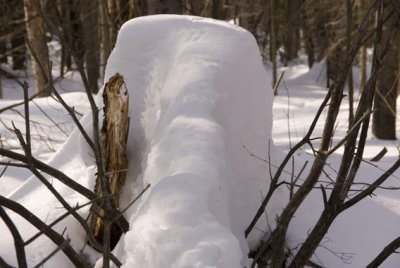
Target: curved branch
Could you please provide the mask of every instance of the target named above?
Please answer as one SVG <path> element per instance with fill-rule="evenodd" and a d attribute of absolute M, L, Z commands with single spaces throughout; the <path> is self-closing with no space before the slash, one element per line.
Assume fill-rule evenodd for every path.
<path fill-rule="evenodd" d="M 18 267 L 23 268 L 27 268 L 26 256 L 25 252 L 24 243 L 22 238 L 18 230 L 13 222 L 7 214 L 5 210 L 0 206 L 0 217 L 6 225 L 10 231 L 12 235 L 14 240 L 14 244 L 16 252 L 17 257 Z"/>

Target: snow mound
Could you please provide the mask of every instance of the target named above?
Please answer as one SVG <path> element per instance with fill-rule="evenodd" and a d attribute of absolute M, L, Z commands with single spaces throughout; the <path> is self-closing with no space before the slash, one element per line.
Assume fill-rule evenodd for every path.
<path fill-rule="evenodd" d="M 222 22 L 194 17 L 160 15 L 132 20 L 121 27 L 116 46 L 107 64 L 106 79 L 118 71 L 125 77 L 131 100 L 131 113 L 130 148 L 145 152 L 141 167 L 143 174 L 134 185 L 152 185 L 150 193 L 130 219 L 131 231 L 127 233 L 121 251 L 126 259 L 126 267 L 240 267 L 240 261 L 247 250 L 242 231 L 250 219 L 249 205 L 253 213 L 260 198 L 245 203 L 242 196 L 251 196 L 257 189 L 255 170 L 260 169 L 243 149 L 244 145 L 265 156 L 272 123 L 272 97 L 270 83 L 263 68 L 256 43 L 251 34 L 241 28 Z"/>
<path fill-rule="evenodd" d="M 121 240 L 114 252 L 127 267 L 243 267 L 249 247 L 244 237 L 244 230 L 260 204 L 261 196 L 256 195 L 266 184 L 267 171 L 264 164 L 251 157 L 245 147 L 253 153 L 267 159 L 272 123 L 272 93 L 271 84 L 263 67 L 256 42 L 252 35 L 244 29 L 224 22 L 195 17 L 171 15 L 159 15 L 134 19 L 124 24 L 120 31 L 116 45 L 107 63 L 105 81 L 117 72 L 124 76 L 130 98 L 130 129 L 128 143 L 129 171 L 121 202 L 123 208 L 147 185 L 152 184 L 144 197 L 125 213 L 130 222 L 130 230 Z M 79 133 L 75 131 L 67 142 L 49 163 L 87 187 L 93 187 L 95 172 L 93 154 Z M 31 179 L 11 196 L 47 222 L 51 221 L 64 212 L 57 201 L 35 178 Z M 78 224 L 71 217 L 56 227 L 61 231 L 67 226 L 66 235 L 70 237 L 75 248 L 81 249 L 86 241 L 83 233 Z M 27 250 L 28 261 L 33 265 L 56 246 L 43 237 Z M 53 182 L 55 186 L 72 205 L 86 200 L 59 183 Z M 0 252 L 5 260 L 13 263 L 14 253 L 9 247 L 12 238 L 8 237 L 0 242 Z M 71 266 L 61 252 L 48 262 L 48 266 L 67 267 Z M 24 239 L 32 234 L 32 227 L 18 217 L 14 217 Z M 81 120 L 90 133 L 91 119 L 88 115 Z M 98 103 L 102 102 L 100 93 L 97 97 Z M 8 233 L 4 228 L 0 226 L 0 232 Z"/>

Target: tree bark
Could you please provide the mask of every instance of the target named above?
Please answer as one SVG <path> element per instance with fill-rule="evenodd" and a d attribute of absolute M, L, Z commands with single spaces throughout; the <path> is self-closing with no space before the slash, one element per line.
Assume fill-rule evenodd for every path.
<path fill-rule="evenodd" d="M 270 13 L 271 19 L 270 24 L 271 22 L 270 42 L 271 55 L 272 67 L 272 81 L 273 85 L 272 86 L 274 87 L 277 81 L 277 68 L 276 49 L 276 43 L 275 14 L 275 10 L 274 8 L 275 4 L 275 0 L 272 0 L 270 4 Z"/>
<path fill-rule="evenodd" d="M 221 0 L 213 0 L 212 3 L 211 17 L 215 19 L 221 19 L 225 17 L 223 13 L 223 1 Z"/>
<path fill-rule="evenodd" d="M 386 27 L 383 29 L 382 42 L 386 42 L 390 37 L 392 44 L 386 62 L 382 69 L 378 78 L 378 82 L 376 90 L 377 97 L 375 98 L 373 119 L 372 126 L 372 131 L 376 138 L 386 140 L 396 140 L 396 101 L 398 93 L 399 67 L 399 63 L 400 43 L 399 45 L 400 35 L 397 29 L 392 27 L 397 27 L 395 23 L 396 16 L 393 15 L 389 20 Z M 393 7 L 389 4 L 387 4 L 384 11 L 386 15 L 393 11 Z M 391 32 L 395 30 L 396 32 L 395 36 L 392 38 Z"/>
<path fill-rule="evenodd" d="M 44 75 L 37 62 L 33 58 L 31 61 L 34 73 L 36 89 L 36 92 L 42 92 L 41 96 L 50 96 L 50 88 L 46 81 L 45 77 L 51 78 L 51 74 L 49 57 L 45 30 L 44 21 L 41 15 L 41 5 L 40 0 L 24 0 L 24 6 L 26 22 L 27 30 L 27 38 L 33 50 L 44 69 Z"/>
<path fill-rule="evenodd" d="M 127 169 L 126 149 L 126 145 L 128 134 L 129 121 L 128 112 L 128 93 L 122 76 L 118 73 L 110 78 L 106 85 L 103 93 L 104 109 L 104 119 L 101 134 L 102 147 L 105 169 L 109 179 L 109 186 L 113 195 L 112 200 L 117 208 L 119 205 L 119 201 L 120 193 L 125 182 Z M 95 237 L 98 242 L 102 243 L 105 223 L 104 217 L 104 210 L 95 204 L 92 208 L 93 214 L 91 221 L 91 227 Z M 115 246 L 119 239 L 122 233 L 121 229 L 114 223 L 111 226 L 111 249 Z M 96 181 L 95 194 L 99 197 L 104 195 L 100 186 L 98 177 Z"/>
<path fill-rule="evenodd" d="M 98 19 L 99 7 L 97 1 L 82 1 L 82 6 L 81 19 L 83 31 L 83 41 L 85 50 L 84 55 L 86 66 L 86 70 L 89 86 L 92 93 L 97 93 L 99 89 L 98 86 L 98 82 L 100 71 L 99 69 L 100 65 L 100 48 L 98 26 Z"/>
<path fill-rule="evenodd" d="M 111 52 L 111 43 L 109 29 L 109 22 L 107 14 L 107 5 L 105 1 L 103 0 L 98 0 L 99 1 L 100 17 L 100 32 L 102 48 L 100 62 L 100 76 L 103 78 L 107 61 L 108 58 Z"/>
<path fill-rule="evenodd" d="M 396 252 L 396 251 L 400 246 L 400 237 L 398 237 L 395 239 L 385 247 L 375 259 L 369 264 L 368 264 L 367 268 L 373 268 L 378 267 L 391 255 Z"/>
<path fill-rule="evenodd" d="M 296 20 L 297 14 L 297 1 L 289 0 L 287 0 L 286 22 L 285 37 L 285 43 L 284 41 L 285 49 L 285 65 L 287 66 L 288 63 L 297 57 L 296 42 L 296 32 L 297 26 L 296 28 L 297 18 Z"/>
<path fill-rule="evenodd" d="M 352 0 L 347 0 L 346 2 L 347 16 L 347 24 L 346 37 L 347 45 L 346 43 L 347 48 L 347 52 L 348 54 L 351 48 L 351 42 L 353 26 L 353 11 Z M 351 129 L 353 123 L 354 115 L 354 97 L 353 76 L 353 72 L 352 67 L 349 72 L 348 79 L 348 83 L 349 105 L 349 129 Z"/>
<path fill-rule="evenodd" d="M 180 0 L 147 0 L 147 4 L 148 10 L 149 15 L 158 14 L 182 14 L 183 12 L 183 8 L 182 1 Z"/>

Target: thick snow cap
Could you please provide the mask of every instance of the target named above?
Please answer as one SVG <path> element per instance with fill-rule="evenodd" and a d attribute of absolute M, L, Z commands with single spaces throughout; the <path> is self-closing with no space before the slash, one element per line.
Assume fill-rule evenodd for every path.
<path fill-rule="evenodd" d="M 131 229 L 120 244 L 118 250 L 127 267 L 240 267 L 247 250 L 243 232 L 260 201 L 258 179 L 255 175 L 260 167 L 249 155 L 243 146 L 262 156 L 267 154 L 272 122 L 272 92 L 255 39 L 250 33 L 240 27 L 219 21 L 195 17 L 171 15 L 159 15 L 134 19 L 124 24 L 120 31 L 116 45 L 107 63 L 106 80 L 117 72 L 124 76 L 130 96 L 131 125 L 129 141 L 130 154 L 141 152 L 139 157 L 131 157 L 130 172 L 131 187 L 152 185 L 147 195 L 130 218 Z M 141 162 L 140 171 L 133 171 L 133 158 Z M 139 192 L 132 188 L 131 193 Z"/>

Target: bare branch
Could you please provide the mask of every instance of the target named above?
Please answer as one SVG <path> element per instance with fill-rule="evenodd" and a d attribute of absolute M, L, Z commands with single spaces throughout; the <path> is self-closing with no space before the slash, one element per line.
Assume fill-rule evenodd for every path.
<path fill-rule="evenodd" d="M 23 240 L 18 230 L 13 222 L 4 209 L 0 206 L 0 217 L 6 225 L 10 231 L 13 237 L 17 257 L 18 267 L 23 268 L 27 268 L 26 256 L 25 251 Z"/>
<path fill-rule="evenodd" d="M 400 246 L 400 237 L 399 237 L 395 239 L 390 243 L 379 253 L 377 257 L 366 266 L 366 268 L 374 268 L 378 267 L 392 254 L 396 252 L 396 251 Z"/>
<path fill-rule="evenodd" d="M 3 206 L 13 211 L 22 217 L 30 223 L 35 227 L 40 230 L 45 230 L 44 233 L 47 237 L 57 245 L 63 244 L 66 240 L 58 233 L 50 228 L 46 228 L 47 225 L 32 213 L 24 207 L 16 202 L 6 198 L 0 194 L 0 206 Z M 62 249 L 62 250 L 73 264 L 77 267 L 85 267 L 89 268 L 89 266 L 82 260 L 77 252 L 68 244 Z"/>

